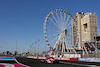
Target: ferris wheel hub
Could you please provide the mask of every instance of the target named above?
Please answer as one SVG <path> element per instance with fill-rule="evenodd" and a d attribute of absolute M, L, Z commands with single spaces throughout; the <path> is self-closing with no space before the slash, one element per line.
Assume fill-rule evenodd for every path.
<path fill-rule="evenodd" d="M 66 28 L 64 31 L 61 31 L 62 34 L 66 35 L 68 31 Z"/>
<path fill-rule="evenodd" d="M 66 29 L 65 29 L 65 33 L 66 35 L 68 30 Z"/>

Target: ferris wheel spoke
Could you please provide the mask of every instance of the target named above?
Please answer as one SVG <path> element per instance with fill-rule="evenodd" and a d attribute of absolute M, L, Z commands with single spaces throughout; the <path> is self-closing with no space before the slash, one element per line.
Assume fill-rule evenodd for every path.
<path fill-rule="evenodd" d="M 55 25 L 60 29 L 58 25 L 57 26 L 57 22 L 56 24 L 49 16 L 50 21 L 52 21 L 54 25 Z"/>
<path fill-rule="evenodd" d="M 69 33 L 67 34 L 71 34 L 73 33 Z"/>
<path fill-rule="evenodd" d="M 69 37 L 68 36 L 70 35 L 66 35 L 66 36 L 71 44 L 72 44 L 72 43 Z"/>
<path fill-rule="evenodd" d="M 58 42 L 61 38 L 61 34 L 60 33 L 59 37 L 56 42 L 53 48 L 53 50 L 56 46 Z"/>
<path fill-rule="evenodd" d="M 65 23 L 65 27 L 67 25 L 70 17 L 69 14 Z"/>
<path fill-rule="evenodd" d="M 56 30 L 45 30 L 48 31 L 57 32 L 61 32 L 60 31 Z"/>
<path fill-rule="evenodd" d="M 58 37 L 59 33 L 54 34 L 47 37 L 49 38 L 50 37 L 54 37 L 56 34 Z"/>
<path fill-rule="evenodd" d="M 70 44 L 69 43 L 68 39 L 66 38 L 65 40 L 66 46 L 68 53 L 69 53 Z"/>
<path fill-rule="evenodd" d="M 71 49 L 71 42 L 68 37 L 69 36 L 65 36 L 68 38 L 66 38 L 69 45 L 68 45 Z M 69 44 L 69 42 L 70 42 L 70 43 Z"/>
<path fill-rule="evenodd" d="M 58 25 L 58 22 L 54 15 L 52 13 L 52 16 Z"/>
<path fill-rule="evenodd" d="M 60 14 L 61 19 L 60 20 L 61 24 L 63 24 L 63 20 L 62 13 L 61 11 Z"/>
<path fill-rule="evenodd" d="M 48 25 L 56 29 L 61 30 L 59 28 L 48 23 L 47 22 Z"/>
<path fill-rule="evenodd" d="M 58 20 L 60 24 L 60 19 L 58 13 L 56 11 L 56 15 L 58 19 Z"/>
<path fill-rule="evenodd" d="M 64 25 L 66 18 L 66 13 L 64 13 L 64 21 L 63 25 Z"/>
<path fill-rule="evenodd" d="M 71 37 L 71 35 L 67 35 L 67 37 Z M 69 38 L 69 40 L 70 40 L 70 39 Z"/>
<path fill-rule="evenodd" d="M 67 26 L 66 24 L 66 28 L 68 28 L 68 26 L 72 23 L 72 19 L 68 24 Z"/>
<path fill-rule="evenodd" d="M 68 48 L 67 48 L 69 52 L 69 49 L 71 53 L 70 47 L 71 49 L 69 42 L 67 38 L 67 42 L 68 46 L 67 44 Z"/>
<path fill-rule="evenodd" d="M 52 39 L 52 42 L 49 44 L 52 44 L 58 37 L 57 35 L 56 39 L 55 37 L 53 41 Z"/>
<path fill-rule="evenodd" d="M 66 33 L 69 35 L 72 34 L 70 35 L 75 34 L 78 32 L 72 32 L 74 33 L 71 32 Z"/>
<path fill-rule="evenodd" d="M 68 30 L 73 27 L 71 26 L 68 28 L 66 29 Z"/>

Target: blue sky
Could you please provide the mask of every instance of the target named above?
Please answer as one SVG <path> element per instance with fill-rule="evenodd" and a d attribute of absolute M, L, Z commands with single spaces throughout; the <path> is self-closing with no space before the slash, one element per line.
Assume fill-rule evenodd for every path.
<path fill-rule="evenodd" d="M 41 48 L 40 50 L 43 51 L 45 46 L 45 43 L 43 39 L 44 38 L 43 31 L 43 27 L 44 21 L 48 13 L 52 11 L 52 10 L 59 9 L 64 9 L 68 11 L 73 17 L 78 12 L 85 12 L 83 13 L 90 12 L 95 12 L 97 15 L 98 27 L 100 30 L 100 6 L 99 8 L 100 4 L 100 0 L 0 0 L 0 51 L 4 51 L 8 50 L 11 51 L 15 50 L 16 45 L 16 41 L 18 42 L 17 47 L 19 52 L 25 52 L 29 50 L 29 45 L 33 43 L 39 39 L 40 39 L 40 40 L 39 44 Z"/>

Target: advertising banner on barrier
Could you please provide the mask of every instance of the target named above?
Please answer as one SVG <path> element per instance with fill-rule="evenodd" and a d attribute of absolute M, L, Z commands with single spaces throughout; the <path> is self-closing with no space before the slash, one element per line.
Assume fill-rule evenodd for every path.
<path fill-rule="evenodd" d="M 78 58 L 78 61 L 86 61 L 86 58 Z"/>
<path fill-rule="evenodd" d="M 79 58 L 78 60 L 80 61 L 89 62 L 100 62 L 100 58 Z"/>
<path fill-rule="evenodd" d="M 78 61 L 78 58 L 70 58 L 70 61 Z"/>
<path fill-rule="evenodd" d="M 60 60 L 67 61 L 71 60 L 69 59 L 71 58 L 60 58 Z"/>
<path fill-rule="evenodd" d="M 46 59 L 46 57 L 38 57 L 38 59 Z"/>

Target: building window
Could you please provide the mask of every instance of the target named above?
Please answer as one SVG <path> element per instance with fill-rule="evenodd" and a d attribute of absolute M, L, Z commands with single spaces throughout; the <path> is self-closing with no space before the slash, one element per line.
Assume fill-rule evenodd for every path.
<path fill-rule="evenodd" d="M 86 33 L 87 29 L 87 24 L 88 23 L 84 24 L 84 30 Z"/>

